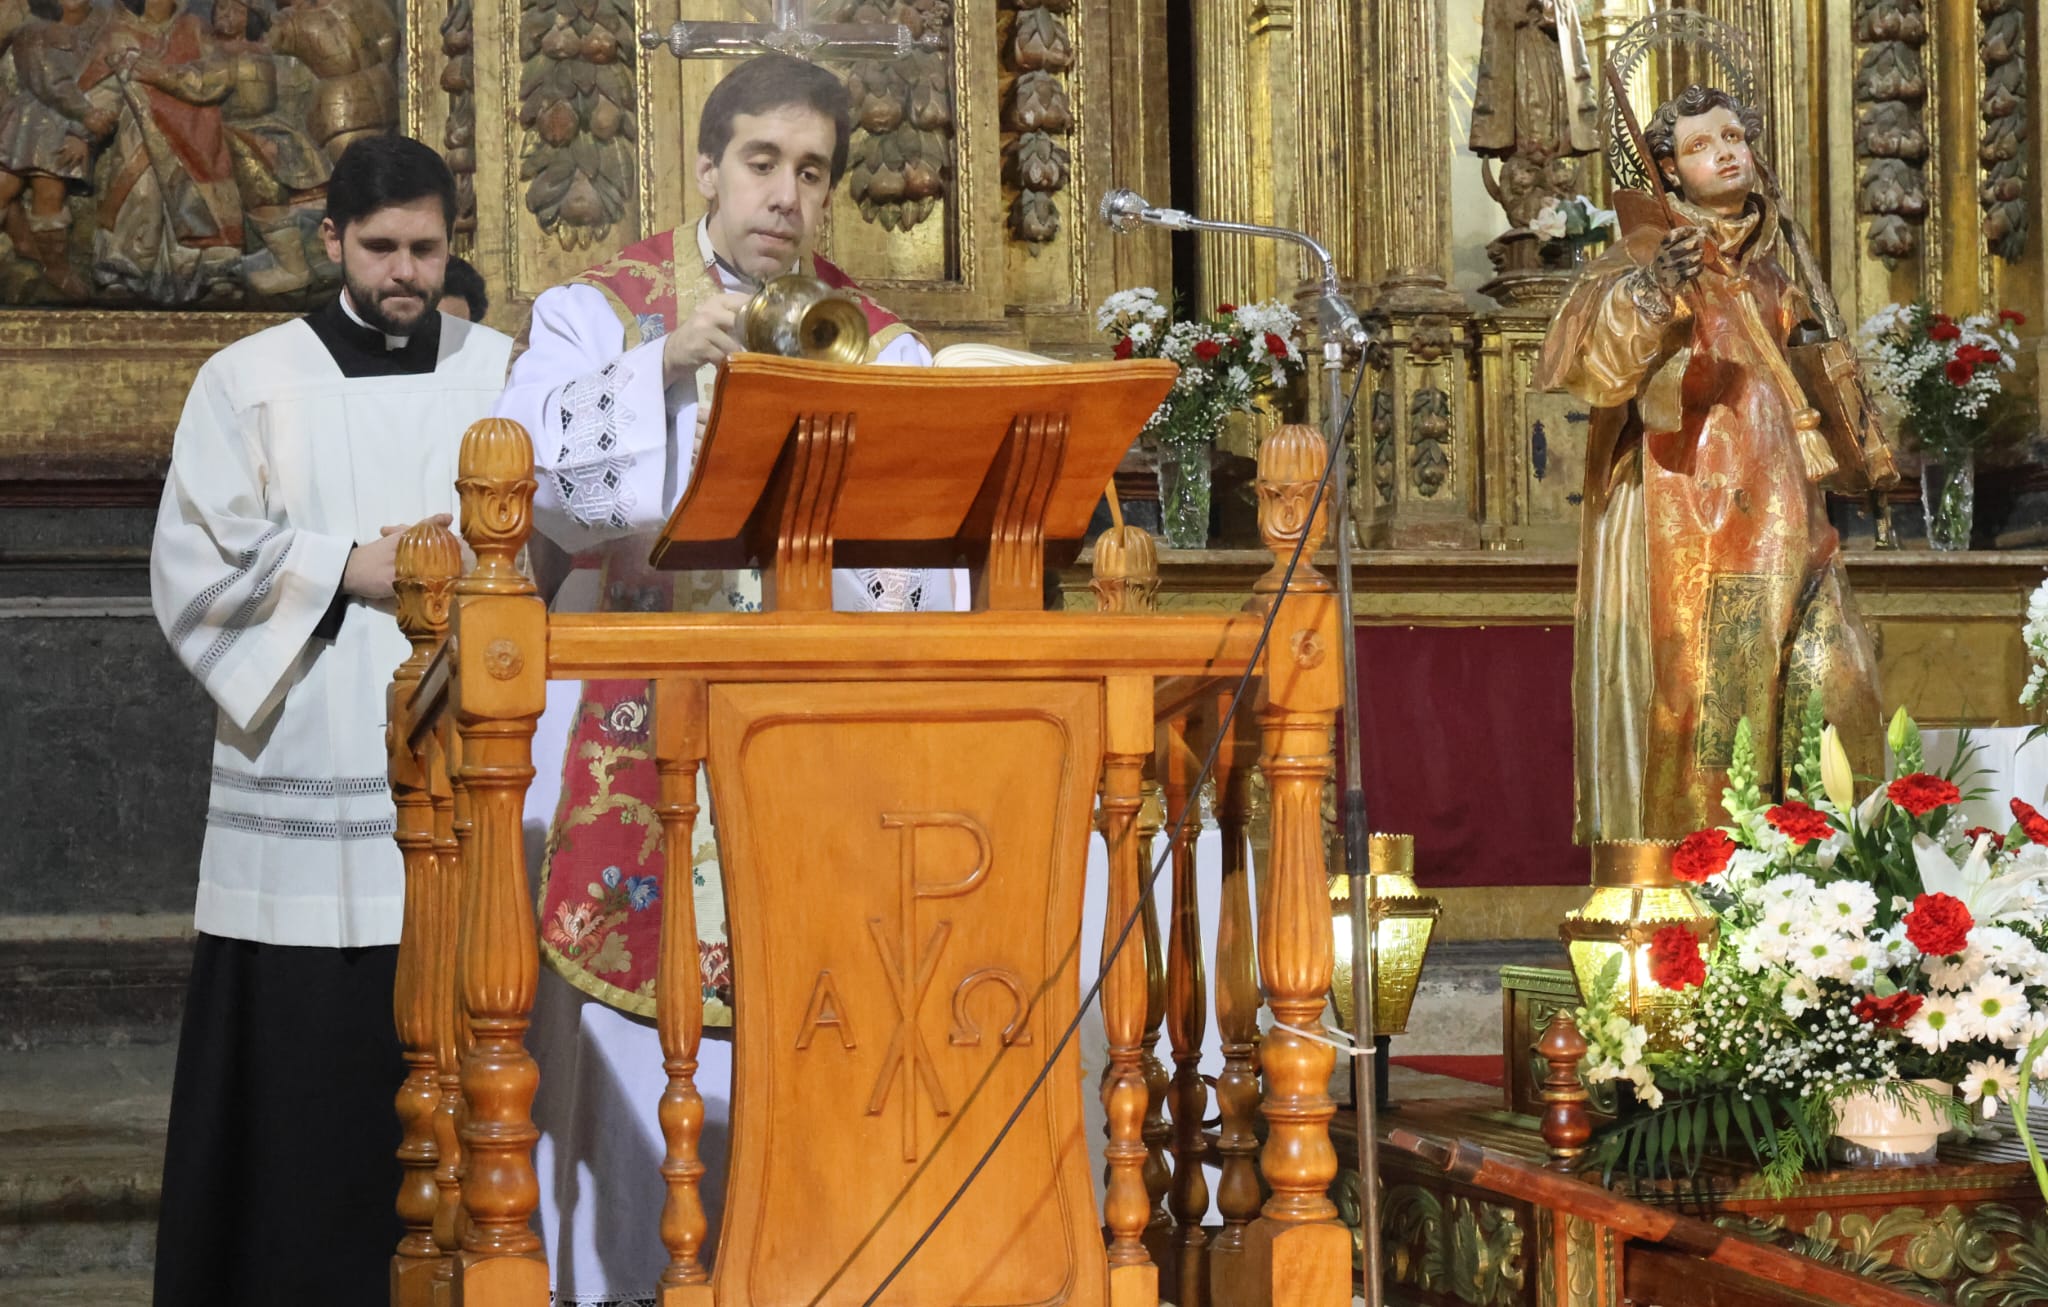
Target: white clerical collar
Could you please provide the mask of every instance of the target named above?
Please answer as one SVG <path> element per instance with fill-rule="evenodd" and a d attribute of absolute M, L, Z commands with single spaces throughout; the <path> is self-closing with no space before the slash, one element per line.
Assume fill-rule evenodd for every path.
<path fill-rule="evenodd" d="M 706 267 L 711 269 L 722 285 L 729 289 L 738 289 L 751 292 L 759 288 L 760 283 L 737 268 L 717 253 L 708 234 L 708 214 L 700 218 L 696 226 L 698 250 Z M 794 271 L 801 263 L 801 254 L 790 270 Z"/>
<path fill-rule="evenodd" d="M 366 330 L 375 331 L 379 330 L 364 320 L 353 307 L 346 286 L 339 295 L 339 303 L 346 316 L 353 322 Z M 380 332 L 387 350 L 403 349 L 409 341 L 409 337 Z"/>

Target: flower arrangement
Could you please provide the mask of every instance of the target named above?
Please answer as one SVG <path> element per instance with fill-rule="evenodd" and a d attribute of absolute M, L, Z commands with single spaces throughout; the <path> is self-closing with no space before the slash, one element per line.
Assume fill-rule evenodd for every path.
<path fill-rule="evenodd" d="M 1183 449 L 1211 443 L 1229 413 L 1252 411 L 1261 393 L 1280 389 L 1304 369 L 1297 314 L 1277 300 L 1242 306 L 1220 304 L 1212 318 L 1178 318 L 1152 287 L 1141 287 L 1111 294 L 1097 310 L 1096 327 L 1111 339 L 1115 358 L 1166 358 L 1180 365 L 1180 374 L 1164 402 L 1143 428 L 1143 436 L 1161 445 Z"/>
<path fill-rule="evenodd" d="M 1868 375 L 1874 387 L 1890 402 L 1915 448 L 1948 460 L 1984 447 L 1998 426 L 1996 402 L 2004 391 L 2005 375 L 2016 370 L 2019 343 L 2013 329 L 2025 323 L 2025 315 L 2011 309 L 1957 319 L 1921 303 L 1904 305 L 1893 303 L 1872 314 L 1859 329 L 1859 347 L 1869 362 Z"/>
<path fill-rule="evenodd" d="M 1612 239 L 1617 223 L 1615 211 L 1599 208 L 1585 194 L 1568 197 L 1551 197 L 1530 221 L 1530 230 L 1546 240 L 1560 244 L 1574 253 L 1586 246 Z"/>
<path fill-rule="evenodd" d="M 2022 707 L 2039 708 L 2048 700 L 2048 580 L 2044 580 L 2030 595 L 2022 634 L 2030 665 L 2029 677 L 2019 697 Z"/>
<path fill-rule="evenodd" d="M 1747 722 L 1740 726 L 1724 802 L 1731 824 L 1694 832 L 1674 852 L 1673 874 L 1690 884 L 1719 927 L 1709 943 L 1684 926 L 1666 927 L 1652 943 L 1647 964 L 1652 980 L 1689 998 L 1670 1050 L 1653 1050 L 1639 1027 L 1603 1012 L 1610 995 L 1590 993 L 1581 1024 L 1591 1046 L 1581 1070 L 1587 1081 L 1628 1080 L 1647 1112 L 1623 1119 L 1603 1136 L 1598 1155 L 1608 1168 L 1659 1174 L 1696 1165 L 1708 1139 L 1744 1147 L 1760 1163 L 1766 1185 L 1780 1193 L 1825 1152 L 1837 1104 L 1852 1094 L 1930 1095 L 1908 1082 L 1927 1078 L 1957 1085 L 1963 1097 L 1929 1095 L 1958 1124 L 2018 1098 L 2026 1073 L 2048 1073 L 2048 817 L 2015 797 L 2009 830 L 1966 828 L 1960 815 L 1969 748 L 1942 774 L 1926 771 L 1917 726 L 1901 711 L 1887 731 L 1898 774 L 1859 798 L 1848 757 L 1815 700 L 1806 713 L 1792 782 L 1783 803 L 1764 798 Z"/>

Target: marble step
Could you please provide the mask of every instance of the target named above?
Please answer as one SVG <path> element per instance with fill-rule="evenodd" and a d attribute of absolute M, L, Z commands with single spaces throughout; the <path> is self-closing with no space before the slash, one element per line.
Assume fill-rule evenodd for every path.
<path fill-rule="evenodd" d="M 98 1278 L 112 1285 L 145 1285 L 153 1257 L 174 1050 L 172 1045 L 133 1047 L 67 1047 L 0 1053 L 0 1302 L 94 1302 L 91 1298 L 38 1299 L 25 1287 L 57 1277 Z M 128 1297 L 108 1296 L 106 1302 L 129 1302 Z"/>
<path fill-rule="evenodd" d="M 19 1050 L 63 1045 L 165 1043 L 176 1040 L 194 944 L 189 937 L 147 935 L 137 938 L 19 938 L 0 941 L 0 977 L 4 977 L 9 1001 L 0 1012 L 0 1048 Z M 88 922 L 67 929 L 90 929 Z"/>
<path fill-rule="evenodd" d="M 146 1270 L 107 1272 L 0 1281 L 0 1299 L 12 1307 L 149 1307 L 152 1296 L 151 1275 Z"/>

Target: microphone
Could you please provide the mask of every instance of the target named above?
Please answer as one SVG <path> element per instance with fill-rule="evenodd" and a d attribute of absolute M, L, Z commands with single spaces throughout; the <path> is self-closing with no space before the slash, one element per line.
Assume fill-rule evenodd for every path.
<path fill-rule="evenodd" d="M 1104 194 L 1099 209 L 1100 216 L 1111 229 L 1120 233 L 1128 233 L 1138 224 L 1157 225 L 1173 230 L 1193 230 L 1198 223 L 1189 214 L 1175 209 L 1150 207 L 1143 197 L 1128 189 L 1113 189 Z"/>
<path fill-rule="evenodd" d="M 1327 339 L 1354 350 L 1364 351 L 1372 344 L 1372 337 L 1342 294 L 1330 251 L 1305 233 L 1285 228 L 1201 219 L 1179 209 L 1154 207 L 1132 190 L 1120 188 L 1105 192 L 1099 207 L 1100 218 L 1114 231 L 1127 234 L 1142 224 L 1178 231 L 1203 231 L 1240 234 L 1288 242 L 1307 249 L 1321 265 L 1320 292 L 1316 310 L 1317 323 Z"/>

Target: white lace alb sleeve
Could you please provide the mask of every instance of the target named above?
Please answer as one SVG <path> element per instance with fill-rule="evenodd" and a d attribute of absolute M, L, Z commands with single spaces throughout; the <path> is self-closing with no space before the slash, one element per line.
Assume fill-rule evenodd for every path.
<path fill-rule="evenodd" d="M 662 340 L 658 337 L 626 351 L 623 328 L 605 297 L 591 286 L 573 285 L 548 290 L 535 302 L 526 351 L 514 364 L 495 413 L 522 422 L 534 441 L 537 485 L 535 521 L 542 534 L 571 551 L 659 528 L 670 506 L 678 431 L 689 431 L 662 384 Z"/>
<path fill-rule="evenodd" d="M 250 730 L 275 706 L 294 666 L 337 592 L 353 541 L 273 520 L 265 494 L 266 471 L 232 399 L 222 365 L 217 360 L 202 367 L 189 394 L 175 436 L 152 545 L 150 564 L 152 608 L 173 650 L 237 729 Z"/>

